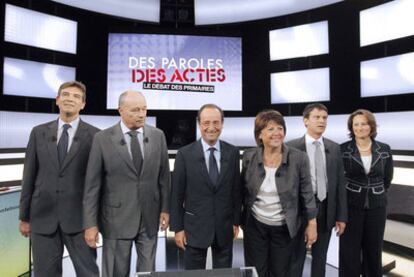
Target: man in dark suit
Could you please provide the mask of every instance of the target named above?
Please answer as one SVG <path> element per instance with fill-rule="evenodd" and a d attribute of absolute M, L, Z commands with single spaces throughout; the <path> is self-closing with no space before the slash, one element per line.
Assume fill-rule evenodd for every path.
<path fill-rule="evenodd" d="M 59 108 L 59 119 L 40 125 L 33 128 L 26 151 L 20 205 L 20 231 L 22 235 L 31 237 L 34 268 L 35 277 L 62 276 L 62 266 L 63 244 L 67 248 L 75 268 L 77 276 L 91 277 L 100 275 L 96 262 L 96 251 L 88 247 L 83 238 L 82 215 L 82 202 L 86 168 L 93 137 L 98 129 L 82 121 L 79 117 L 79 112 L 85 107 L 86 87 L 80 82 L 73 81 L 62 84 L 59 89 L 56 103 Z"/>
<path fill-rule="evenodd" d="M 240 215 L 241 200 L 239 184 L 240 168 L 239 152 L 237 148 L 219 139 L 223 126 L 223 112 L 219 107 L 213 104 L 207 104 L 200 108 L 197 119 L 202 138 L 182 148 L 177 153 L 173 175 L 171 206 L 171 230 L 175 232 L 175 241 L 178 247 L 184 250 L 184 261 L 186 269 L 205 269 L 207 250 L 211 245 L 212 252 L 213 268 L 224 268 L 232 266 L 233 238 L 237 238 Z"/>
<path fill-rule="evenodd" d="M 310 161 L 310 167 L 312 179 L 312 184 L 318 209 L 317 222 L 317 227 L 318 237 L 316 243 L 312 245 L 311 253 L 312 259 L 311 277 L 320 277 L 325 276 L 325 271 L 327 255 L 332 228 L 335 228 L 337 235 L 341 235 L 345 230 L 347 218 L 347 204 L 344 171 L 340 148 L 338 144 L 322 136 L 326 128 L 328 115 L 328 109 L 323 104 L 315 103 L 305 107 L 303 114 L 304 123 L 307 130 L 306 134 L 302 137 L 286 143 L 290 146 L 294 147 L 307 153 Z M 298 277 L 302 276 L 303 268 L 306 255 L 306 248 L 304 239 L 299 239 L 293 258 L 291 270 L 291 277 Z M 305 232 L 301 232 L 302 236 Z"/>
<path fill-rule="evenodd" d="M 120 95 L 118 110 L 121 116 L 121 121 L 115 125 L 96 134 L 94 139 L 88 164 L 84 197 L 84 217 L 85 239 L 90 247 L 96 248 L 99 230 L 103 237 L 103 249 L 102 272 L 104 277 L 115 276 L 129 276 L 132 243 L 135 243 L 138 258 L 136 271 L 141 272 L 154 271 L 158 228 L 165 230 L 169 224 L 170 175 L 167 146 L 164 134 L 161 130 L 145 124 L 147 109 L 146 100 L 140 92 L 132 91 L 126 91 Z"/>

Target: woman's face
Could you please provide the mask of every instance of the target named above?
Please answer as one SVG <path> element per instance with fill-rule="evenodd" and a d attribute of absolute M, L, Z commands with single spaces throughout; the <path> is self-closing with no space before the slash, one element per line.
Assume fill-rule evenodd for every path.
<path fill-rule="evenodd" d="M 283 126 L 272 121 L 267 124 L 265 128 L 261 130 L 259 137 L 261 140 L 265 148 L 276 148 L 280 147 L 283 143 L 285 135 L 285 132 Z"/>
<path fill-rule="evenodd" d="M 371 132 L 371 128 L 366 117 L 363 115 L 356 115 L 353 119 L 353 123 L 352 125 L 353 131 L 355 138 L 360 139 L 365 139 L 369 137 L 370 137 Z"/>

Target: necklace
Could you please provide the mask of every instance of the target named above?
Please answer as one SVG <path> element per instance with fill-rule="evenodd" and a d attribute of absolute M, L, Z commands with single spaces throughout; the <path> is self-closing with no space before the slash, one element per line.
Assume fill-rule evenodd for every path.
<path fill-rule="evenodd" d="M 356 144 L 359 151 L 362 152 L 367 152 L 371 150 L 372 142 L 372 140 L 366 148 L 363 148 L 361 147 L 357 144 Z"/>

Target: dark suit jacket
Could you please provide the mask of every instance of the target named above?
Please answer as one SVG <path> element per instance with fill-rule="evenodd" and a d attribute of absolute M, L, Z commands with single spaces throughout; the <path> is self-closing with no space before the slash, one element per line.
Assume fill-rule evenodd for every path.
<path fill-rule="evenodd" d="M 285 145 L 283 147 L 282 161 L 276 173 L 276 184 L 281 203 L 286 216 L 286 222 L 291 238 L 295 237 L 305 217 L 308 220 L 316 218 L 317 210 L 312 189 L 308 157 L 303 152 Z M 242 224 L 243 228 L 250 223 L 251 209 L 256 199 L 259 190 L 266 175 L 263 162 L 263 147 L 257 147 L 245 151 L 243 155 L 241 180 L 243 189 L 243 215 Z"/>
<path fill-rule="evenodd" d="M 347 222 L 347 208 L 346 187 L 345 189 L 346 182 L 345 180 L 343 163 L 341 157 L 341 151 L 338 144 L 324 137 L 323 141 L 325 149 L 327 180 L 327 220 L 327 227 L 330 231 L 335 225 L 335 221 Z M 306 153 L 306 146 L 305 135 L 303 137 L 290 141 L 287 144 L 300 150 Z"/>
<path fill-rule="evenodd" d="M 374 208 L 386 206 L 387 202 L 386 190 L 390 187 L 393 176 L 393 161 L 390 147 L 386 144 L 374 140 L 372 143 L 372 160 L 370 172 L 366 175 L 365 173 L 363 165 L 355 140 L 352 140 L 341 144 L 342 156 L 345 169 L 345 174 L 347 181 L 346 185 L 348 196 L 348 202 L 350 206 L 361 208 Z"/>
<path fill-rule="evenodd" d="M 84 228 L 97 226 L 104 237 L 110 239 L 132 239 L 136 237 L 140 225 L 140 221 L 137 212 L 141 211 L 142 221 L 149 236 L 153 236 L 157 234 L 159 226 L 159 217 L 161 212 L 169 213 L 170 177 L 168 151 L 164 134 L 161 130 L 148 125 L 144 125 L 144 160 L 142 170 L 139 174 L 135 168 L 130 155 L 119 123 L 96 134 L 94 138 L 88 165 L 83 203 L 84 203 Z"/>
<path fill-rule="evenodd" d="M 216 235 L 219 246 L 224 246 L 232 242 L 233 234 L 233 225 L 239 225 L 240 217 L 240 208 L 241 204 L 239 183 L 240 169 L 240 156 L 237 148 L 223 141 L 220 141 L 221 152 L 220 165 L 220 173 L 217 187 L 214 187 L 209 177 L 202 146 L 201 141 L 199 140 L 180 149 L 176 156 L 172 182 L 171 212 L 170 225 L 170 229 L 176 232 L 184 230 L 187 237 L 187 242 L 190 246 L 200 248 L 208 248 L 212 243 L 215 236 Z"/>
<path fill-rule="evenodd" d="M 22 190 L 20 204 L 20 220 L 30 222 L 32 232 L 43 234 L 50 234 L 55 232 L 59 223 L 61 229 L 66 233 L 76 233 L 82 231 L 82 202 L 87 162 L 94 134 L 100 130 L 80 120 L 79 125 L 68 153 L 61 168 L 59 164 L 57 150 L 57 135 L 58 121 L 56 120 L 51 122 L 34 127 L 31 133 L 26 152 L 22 185 Z"/>

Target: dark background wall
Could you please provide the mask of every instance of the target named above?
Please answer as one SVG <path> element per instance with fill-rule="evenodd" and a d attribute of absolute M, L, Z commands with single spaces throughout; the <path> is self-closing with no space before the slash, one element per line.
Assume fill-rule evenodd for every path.
<path fill-rule="evenodd" d="M 359 11 L 388 1 L 379 0 L 347 1 L 313 10 L 275 18 L 244 23 L 194 27 L 193 1 L 161 1 L 161 24 L 151 24 L 99 14 L 59 4 L 49 1 L 7 0 L 7 3 L 78 21 L 78 51 L 75 55 L 4 42 L 2 37 L 0 46 L 4 56 L 77 67 L 77 79 L 85 83 L 87 87 L 87 103 L 84 113 L 98 115 L 117 115 L 117 110 L 106 110 L 107 52 L 108 33 L 115 32 L 232 36 L 242 37 L 243 89 L 243 112 L 226 112 L 226 116 L 254 116 L 259 111 L 265 108 L 273 108 L 289 116 L 300 115 L 306 103 L 271 105 L 270 100 L 270 73 L 276 72 L 324 67 L 330 67 L 331 100 L 325 103 L 332 114 L 347 114 L 358 108 L 366 108 L 374 112 L 404 111 L 413 109 L 414 93 L 382 97 L 360 98 L 360 61 L 405 53 L 414 51 L 414 37 L 404 38 L 359 48 Z M 329 20 L 329 54 L 270 62 L 268 30 L 315 22 Z M 195 139 L 195 111 L 157 111 L 151 110 L 148 115 L 157 117 L 157 126 L 164 130 L 170 145 L 179 124 L 188 125 L 188 141 Z M 13 111 L 41 112 L 45 113 L 58 112 L 53 100 L 27 97 L 6 96 L 0 91 L 0 110 Z M 4 15 L 5 4 L 2 4 L 0 14 Z M 0 29 L 4 30 L 4 20 L 0 21 Z M 183 15 L 180 10 L 188 13 Z M 2 74 L 0 80 L 2 84 Z"/>

